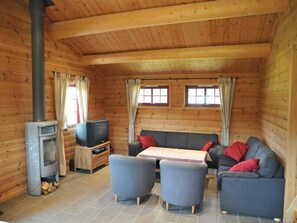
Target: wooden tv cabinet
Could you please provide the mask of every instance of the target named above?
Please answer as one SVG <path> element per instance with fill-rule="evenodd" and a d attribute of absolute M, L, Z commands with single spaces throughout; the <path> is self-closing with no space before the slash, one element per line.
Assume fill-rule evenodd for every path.
<path fill-rule="evenodd" d="M 74 157 L 74 162 L 75 172 L 76 170 L 77 169 L 82 169 L 89 170 L 91 175 L 93 173 L 93 169 L 94 169 L 104 164 L 109 162 L 110 148 L 110 141 L 103 143 L 93 147 L 87 147 L 81 146 L 79 145 L 75 146 Z M 107 150 L 98 154 L 93 154 L 94 149 L 95 150 L 106 146 Z"/>

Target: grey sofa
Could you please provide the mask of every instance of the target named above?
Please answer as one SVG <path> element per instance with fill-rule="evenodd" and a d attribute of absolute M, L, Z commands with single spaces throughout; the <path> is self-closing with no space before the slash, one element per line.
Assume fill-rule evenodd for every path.
<path fill-rule="evenodd" d="M 237 161 L 223 155 L 223 149 L 219 155 L 218 170 L 218 188 L 221 190 L 220 195 L 220 207 L 222 211 L 226 211 L 229 213 L 237 213 L 272 218 L 283 218 L 284 187 L 285 185 L 284 172 L 284 168 L 282 167 L 273 151 L 269 148 L 256 137 L 250 137 L 246 143 L 250 146 L 243 160 L 246 160 L 256 158 L 260 159 L 259 166 L 260 164 L 260 169 L 256 172 L 227 172 L 231 167 L 237 163 Z"/>
<path fill-rule="evenodd" d="M 204 193 L 205 181 L 207 170 L 207 165 L 204 163 L 195 163 L 174 161 L 162 160 L 160 162 L 161 184 L 161 194 L 162 198 L 166 203 L 166 208 L 168 211 L 169 204 L 180 206 L 192 206 L 192 215 L 195 211 L 195 206 L 201 207 Z"/>
<path fill-rule="evenodd" d="M 195 133 L 173 132 L 158 131 L 148 130 L 142 130 L 140 134 L 142 136 L 152 135 L 156 142 L 157 146 L 162 147 L 175 148 L 186 149 L 197 150 L 201 150 L 206 143 L 210 141 L 214 141 L 214 147 L 209 150 L 210 157 L 213 161 L 207 162 L 209 168 L 217 168 L 218 160 L 218 156 L 217 156 L 220 146 L 218 142 L 218 134 L 207 134 Z M 136 140 L 128 144 L 129 156 L 137 156 L 142 150 L 141 143 L 137 140 Z"/>
<path fill-rule="evenodd" d="M 154 185 L 156 160 L 152 158 L 140 158 L 132 157 L 117 155 L 110 155 L 109 158 L 110 170 L 112 191 L 115 195 L 115 199 L 117 202 L 118 197 L 131 198 L 137 198 L 137 203 L 139 206 L 140 198 L 150 193 Z"/>

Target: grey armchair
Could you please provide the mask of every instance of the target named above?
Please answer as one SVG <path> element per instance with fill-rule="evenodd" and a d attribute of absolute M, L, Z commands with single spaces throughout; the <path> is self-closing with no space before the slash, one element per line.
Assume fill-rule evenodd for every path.
<path fill-rule="evenodd" d="M 174 161 L 162 160 L 160 162 L 161 184 L 161 195 L 162 199 L 166 202 L 166 210 L 168 210 L 170 204 L 181 206 L 192 206 L 192 214 L 196 213 L 195 212 L 195 206 L 197 205 L 201 206 L 203 200 L 205 181 L 207 170 L 207 165 L 204 163 L 195 163 Z"/>
<path fill-rule="evenodd" d="M 156 160 L 152 158 L 142 158 L 132 157 L 117 155 L 111 155 L 109 158 L 111 178 L 112 191 L 115 195 L 115 201 L 118 201 L 118 196 L 128 198 L 137 198 L 137 205 L 141 204 L 140 203 L 140 198 L 150 193 L 153 186 L 154 185 Z"/>

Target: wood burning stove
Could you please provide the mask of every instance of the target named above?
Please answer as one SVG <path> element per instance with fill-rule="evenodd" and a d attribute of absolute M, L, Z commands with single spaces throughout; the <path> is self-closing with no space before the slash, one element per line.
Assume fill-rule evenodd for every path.
<path fill-rule="evenodd" d="M 28 189 L 29 194 L 34 195 L 41 195 L 41 182 L 42 178 L 47 178 L 51 179 L 55 181 L 59 181 L 58 166 L 58 160 L 57 141 L 57 121 L 44 121 L 40 122 L 26 122 L 26 145 L 27 167 Z"/>

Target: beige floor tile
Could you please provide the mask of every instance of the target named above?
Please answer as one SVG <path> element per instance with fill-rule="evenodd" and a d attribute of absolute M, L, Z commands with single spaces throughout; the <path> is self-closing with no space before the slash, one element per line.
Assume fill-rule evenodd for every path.
<path fill-rule="evenodd" d="M 161 221 L 174 222 L 176 221 L 180 213 L 180 210 L 170 210 L 166 211 L 165 209 L 161 209 L 159 214 L 157 218 L 157 220 Z"/>
<path fill-rule="evenodd" d="M 82 210 L 79 214 L 72 217 L 71 222 L 72 223 L 82 223 L 91 221 L 100 211 L 99 209 L 91 207 L 86 207 L 86 208 Z"/>
<path fill-rule="evenodd" d="M 7 221 L 12 218 L 14 218 L 12 217 L 16 215 L 11 213 L 5 212 L 0 216 L 0 221 Z"/>
<path fill-rule="evenodd" d="M 92 219 L 89 223 L 104 223 L 106 222 L 102 221 L 96 219 Z"/>
<path fill-rule="evenodd" d="M 23 211 L 17 214 L 10 219 L 9 218 L 9 222 L 30 222 L 32 218 L 36 219 L 35 216 L 39 217 L 38 216 L 43 213 L 44 209 L 45 208 L 34 206 L 32 206 L 28 208 L 23 210 Z M 41 223 L 43 220 L 39 219 Z"/>
<path fill-rule="evenodd" d="M 259 219 L 254 217 L 246 216 L 239 215 L 239 219 L 240 223 L 260 223 L 260 220 Z"/>
<path fill-rule="evenodd" d="M 96 199 L 92 198 L 94 199 L 87 197 L 81 197 L 80 199 L 73 203 L 72 203 L 62 210 L 65 212 L 73 214 L 77 214 L 79 213 L 86 207 L 94 200 Z"/>
<path fill-rule="evenodd" d="M 198 217 L 194 215 L 179 215 L 176 222 L 179 223 L 197 223 L 198 221 Z"/>
<path fill-rule="evenodd" d="M 29 203 L 25 202 L 20 202 L 9 201 L 2 203 L 0 208 L 1 211 L 10 213 L 15 214 L 19 213 L 31 206 L 33 206 Z"/>
<path fill-rule="evenodd" d="M 261 218 L 260 219 L 260 223 L 275 223 L 275 221 L 273 219 Z"/>
<path fill-rule="evenodd" d="M 115 199 L 114 198 L 113 194 L 109 191 L 107 191 L 98 198 L 90 202 L 88 206 L 94 207 L 99 209 L 103 209 L 104 208 L 111 202 Z"/>
<path fill-rule="evenodd" d="M 144 204 L 137 205 L 135 201 L 131 202 L 128 202 L 126 205 L 121 211 L 123 213 L 135 216 L 137 216 L 145 206 Z"/>
<path fill-rule="evenodd" d="M 202 209 L 201 212 L 198 213 L 198 223 L 207 223 L 214 222 L 214 223 L 218 222 L 218 210 L 208 209 Z"/>
<path fill-rule="evenodd" d="M 134 222 L 135 218 L 135 216 L 133 215 L 128 214 L 124 213 L 119 213 L 112 221 L 112 223 L 129 223 Z"/>
<path fill-rule="evenodd" d="M 135 222 L 140 223 L 151 223 L 155 222 L 155 221 L 160 213 L 161 210 L 157 209 L 146 208 L 142 209 L 142 210 L 137 217 L 136 216 Z"/>
<path fill-rule="evenodd" d="M 66 223 L 71 222 L 72 218 L 73 220 L 74 215 L 69 213 L 63 212 L 58 213 L 55 217 L 54 216 L 51 220 L 50 218 L 50 222 L 59 223 Z"/>
<path fill-rule="evenodd" d="M 122 203 L 112 201 L 97 214 L 94 219 L 103 221 L 107 222 L 111 222 L 121 211 L 125 206 L 125 204 L 120 204 Z"/>

